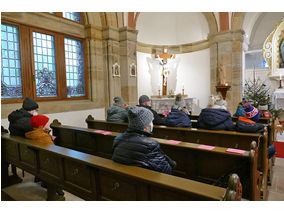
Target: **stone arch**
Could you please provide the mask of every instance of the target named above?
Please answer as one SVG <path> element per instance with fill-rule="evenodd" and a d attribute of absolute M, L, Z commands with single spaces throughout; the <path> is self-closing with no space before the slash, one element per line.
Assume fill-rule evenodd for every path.
<path fill-rule="evenodd" d="M 233 13 L 232 23 L 232 27 L 231 29 L 233 30 L 242 29 L 244 18 L 246 13 L 244 12 L 237 12 Z"/>
<path fill-rule="evenodd" d="M 207 21 L 209 29 L 210 34 L 217 33 L 218 29 L 216 19 L 213 13 L 214 12 L 202 12 L 202 13 L 205 17 Z"/>

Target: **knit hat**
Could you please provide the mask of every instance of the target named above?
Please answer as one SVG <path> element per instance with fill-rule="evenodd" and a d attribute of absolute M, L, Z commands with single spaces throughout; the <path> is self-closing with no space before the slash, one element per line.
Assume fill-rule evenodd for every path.
<path fill-rule="evenodd" d="M 223 99 L 220 95 L 211 95 L 209 99 L 208 108 L 221 109 L 227 110 L 227 102 L 224 100 Z"/>
<path fill-rule="evenodd" d="M 115 96 L 113 100 L 115 104 L 123 105 L 124 103 L 124 101 L 122 97 L 118 96 L 116 96 L 116 98 Z"/>
<path fill-rule="evenodd" d="M 34 117 L 33 115 L 30 122 L 32 127 L 37 128 L 41 126 L 43 127 L 48 123 L 49 119 L 47 116 L 43 115 L 35 115 Z"/>
<path fill-rule="evenodd" d="M 257 122 L 259 120 L 260 116 L 260 114 L 257 108 L 253 107 L 250 103 L 245 103 L 244 105 L 245 113 L 244 113 L 246 118 L 250 118 L 249 119 L 254 121 Z"/>
<path fill-rule="evenodd" d="M 147 95 L 143 95 L 139 97 L 139 104 L 141 105 L 143 103 L 150 101 L 149 97 Z"/>
<path fill-rule="evenodd" d="M 183 99 L 181 94 L 178 94 L 176 97 L 175 101 L 175 105 L 181 108 L 187 107 L 186 106 L 184 99 Z"/>
<path fill-rule="evenodd" d="M 129 122 L 128 127 L 135 129 L 142 130 L 144 130 L 150 123 L 153 119 L 153 113 L 149 110 L 143 107 L 132 106 L 128 108 L 128 118 Z"/>
<path fill-rule="evenodd" d="M 24 109 L 27 111 L 35 110 L 35 109 L 39 108 L 38 104 L 31 98 L 30 97 L 26 97 L 23 102 L 22 107 Z"/>

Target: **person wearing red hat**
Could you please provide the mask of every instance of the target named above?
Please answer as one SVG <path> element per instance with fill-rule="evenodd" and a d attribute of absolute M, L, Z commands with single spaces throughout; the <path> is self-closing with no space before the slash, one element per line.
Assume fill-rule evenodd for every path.
<path fill-rule="evenodd" d="M 54 145 L 54 144 L 52 140 L 52 136 L 49 134 L 50 130 L 50 124 L 49 119 L 47 116 L 43 115 L 36 115 L 32 117 L 30 122 L 32 127 L 34 128 L 33 130 L 26 133 L 25 132 L 25 137 L 31 139 L 39 141 L 43 143 Z"/>

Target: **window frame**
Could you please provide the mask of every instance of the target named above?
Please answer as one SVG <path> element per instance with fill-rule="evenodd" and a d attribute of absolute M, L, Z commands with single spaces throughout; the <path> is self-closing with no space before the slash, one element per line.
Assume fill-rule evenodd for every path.
<path fill-rule="evenodd" d="M 67 20 L 78 24 L 85 25 L 85 21 L 84 12 L 80 12 L 80 16 L 81 16 L 82 23 L 80 23 L 76 21 L 63 17 L 63 12 L 54 12 L 54 14 L 47 12 L 46 12 L 47 14 L 61 18 Z"/>
<path fill-rule="evenodd" d="M 76 100 L 84 100 L 89 99 L 89 82 L 88 67 L 87 48 L 87 44 L 86 39 L 79 38 L 65 33 L 54 32 L 54 31 L 44 29 L 6 20 L 1 20 L 1 24 L 5 24 L 17 26 L 19 31 L 19 42 L 21 67 L 22 91 L 22 98 L 17 98 L 5 99 L 1 98 L 1 104 L 6 104 L 19 103 L 23 102 L 25 97 L 31 97 L 35 100 L 39 102 L 45 101 Z M 56 67 L 57 93 L 57 97 L 36 97 L 35 73 L 35 69 L 33 41 L 33 32 L 37 32 L 47 34 L 54 36 L 55 59 L 56 61 L 55 65 Z M 74 39 L 82 42 L 84 50 L 84 60 L 85 82 L 85 96 L 73 97 L 67 98 L 66 74 L 65 55 L 64 37 Z"/>

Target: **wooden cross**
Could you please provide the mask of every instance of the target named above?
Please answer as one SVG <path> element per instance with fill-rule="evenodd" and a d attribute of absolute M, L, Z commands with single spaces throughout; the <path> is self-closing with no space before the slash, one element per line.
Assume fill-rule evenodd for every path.
<path fill-rule="evenodd" d="M 171 54 L 170 54 L 167 52 L 168 48 L 168 46 L 164 46 L 163 49 L 163 53 L 161 54 L 155 54 L 155 58 L 159 58 L 160 62 L 160 63 L 163 67 L 162 74 L 163 78 L 162 83 L 162 95 L 165 96 L 167 95 L 167 76 L 169 73 L 169 71 L 164 69 L 164 65 L 166 65 L 168 60 L 168 59 L 175 58 L 175 55 Z"/>

